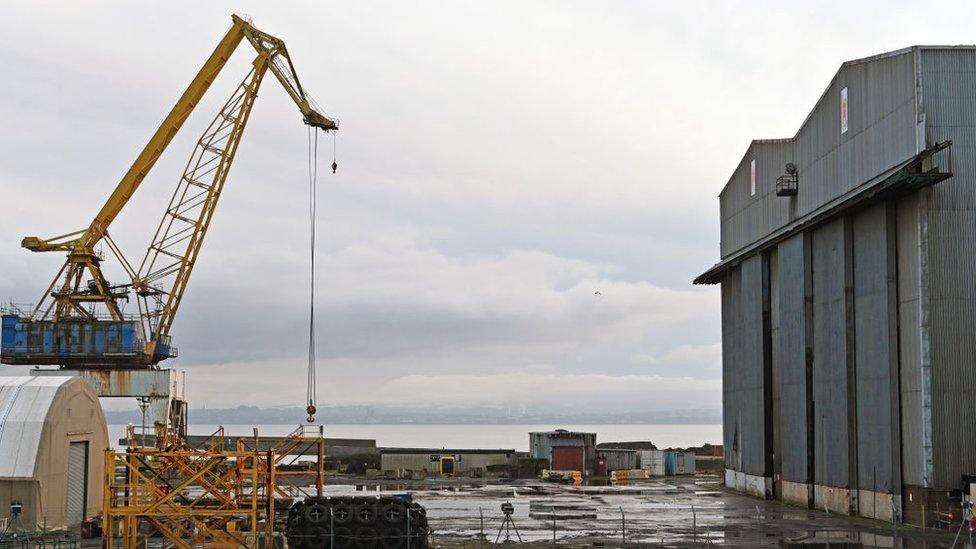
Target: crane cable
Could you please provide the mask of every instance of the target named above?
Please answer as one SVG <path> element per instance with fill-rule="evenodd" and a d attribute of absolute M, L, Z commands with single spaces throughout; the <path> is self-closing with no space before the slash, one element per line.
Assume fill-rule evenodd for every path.
<path fill-rule="evenodd" d="M 308 359 L 307 384 L 307 422 L 312 424 L 315 420 L 316 407 L 315 346 L 314 315 L 315 311 L 315 248 L 316 226 L 316 202 L 318 132 L 309 126 L 308 130 L 309 164 L 309 205 L 310 227 L 310 299 L 309 322 Z"/>

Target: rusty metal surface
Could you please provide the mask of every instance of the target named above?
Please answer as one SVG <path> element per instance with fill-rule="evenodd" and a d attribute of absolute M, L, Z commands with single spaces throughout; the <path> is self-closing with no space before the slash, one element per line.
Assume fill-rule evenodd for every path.
<path fill-rule="evenodd" d="M 100 397 L 141 397 L 164 398 L 168 397 L 183 398 L 184 371 L 167 369 L 149 370 L 67 370 L 33 369 L 31 375 L 64 375 L 81 377 L 91 384 Z"/>

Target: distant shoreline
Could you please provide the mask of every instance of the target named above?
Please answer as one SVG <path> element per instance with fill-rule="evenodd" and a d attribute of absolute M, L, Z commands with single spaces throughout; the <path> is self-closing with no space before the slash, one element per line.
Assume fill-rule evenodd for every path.
<path fill-rule="evenodd" d="M 334 425 L 363 426 L 412 426 L 416 425 L 431 426 L 536 426 L 549 423 L 555 426 L 563 425 L 612 426 L 720 426 L 722 422 L 612 422 L 568 421 L 540 422 L 541 421 L 510 422 L 456 422 L 452 423 L 438 422 L 365 422 L 343 421 L 320 421 L 315 424 Z M 256 424 L 250 422 L 222 421 L 195 422 L 191 420 L 190 425 L 195 425 L 252 426 L 293 426 L 306 423 L 304 421 L 282 422 L 260 422 Z M 123 426 L 140 422 L 142 418 L 134 418 L 133 420 L 123 421 L 107 420 L 108 425 Z"/>
<path fill-rule="evenodd" d="M 323 426 L 326 438 L 348 438 L 374 440 L 377 447 L 445 448 L 502 448 L 529 451 L 529 432 L 562 429 L 596 433 L 598 442 L 622 442 L 649 441 L 661 448 L 679 448 L 698 447 L 706 444 L 721 445 L 723 440 L 722 425 L 718 423 L 688 424 L 617 423 L 609 424 L 563 421 L 532 423 L 475 424 L 471 423 L 395 423 L 391 424 L 373 423 L 334 423 L 323 420 L 316 423 Z M 280 423 L 262 422 L 203 422 L 195 419 L 191 413 L 188 432 L 193 435 L 210 435 L 222 424 L 227 437 L 251 436 L 255 428 L 262 436 L 284 436 L 294 431 L 304 417 Z M 109 425 L 111 437 L 116 440 L 124 436 L 125 425 L 114 423 Z"/>

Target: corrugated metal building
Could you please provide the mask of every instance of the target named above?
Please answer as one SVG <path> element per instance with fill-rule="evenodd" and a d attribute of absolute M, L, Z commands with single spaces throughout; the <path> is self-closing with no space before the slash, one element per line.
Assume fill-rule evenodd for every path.
<path fill-rule="evenodd" d="M 553 431 L 529 433 L 530 441 L 530 453 L 534 459 L 547 461 L 551 470 L 580 471 L 585 475 L 594 474 L 596 465 L 596 433 L 575 432 L 562 429 L 557 429 Z"/>
<path fill-rule="evenodd" d="M 673 451 L 674 461 L 674 475 L 694 475 L 696 471 L 696 457 L 693 452 Z"/>
<path fill-rule="evenodd" d="M 630 449 L 608 448 L 598 448 L 596 453 L 598 461 L 602 459 L 606 471 L 629 470 L 637 469 L 639 461 L 638 451 Z"/>
<path fill-rule="evenodd" d="M 696 471 L 696 455 L 692 452 L 673 450 L 644 450 L 640 451 L 639 466 L 653 476 L 676 475 L 693 475 Z"/>
<path fill-rule="evenodd" d="M 924 507 L 933 508 L 961 483 L 962 474 L 976 472 L 976 370 L 971 362 L 976 354 L 976 90 L 976 47 L 913 47 L 843 64 L 793 139 L 753 140 L 721 193 L 721 261 L 694 282 L 721 285 L 723 360 L 724 440 L 727 484 L 738 489 L 807 505 L 887 519 L 894 513 L 916 524 Z"/>
<path fill-rule="evenodd" d="M 453 458 L 453 470 L 451 474 L 467 475 L 473 473 L 484 473 L 489 466 L 498 465 L 516 465 L 516 453 L 514 449 L 442 449 L 420 448 L 381 448 L 379 452 L 381 457 L 381 471 L 422 471 L 435 474 L 441 474 L 443 459 L 447 457 Z"/>
<path fill-rule="evenodd" d="M 11 502 L 17 500 L 23 504 L 19 527 L 30 530 L 73 526 L 100 513 L 102 504 L 103 454 L 108 447 L 107 425 L 99 402 L 91 386 L 81 378 L 62 376 L 0 376 L 0 518 L 10 520 Z"/>

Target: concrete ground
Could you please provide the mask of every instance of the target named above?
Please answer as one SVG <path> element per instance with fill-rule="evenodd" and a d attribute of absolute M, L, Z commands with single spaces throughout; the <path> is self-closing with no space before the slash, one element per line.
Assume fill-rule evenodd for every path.
<path fill-rule="evenodd" d="M 554 534 L 559 543 L 579 546 L 638 544 L 673 546 L 721 545 L 735 547 L 821 546 L 840 547 L 952 547 L 954 532 L 922 531 L 917 528 L 831 514 L 788 506 L 779 502 L 756 499 L 725 490 L 718 475 L 633 481 L 628 485 L 601 486 L 573 486 L 530 481 L 515 481 L 476 483 L 459 480 L 434 480 L 410 485 L 369 481 L 369 485 L 329 484 L 326 495 L 354 494 L 365 495 L 374 490 L 410 494 L 427 509 L 429 522 L 434 531 L 432 540 L 435 546 L 477 546 L 482 535 L 489 542 L 505 540 L 501 507 L 506 500 L 514 504 L 513 525 L 509 530 L 510 539 L 517 542 L 516 527 L 522 539 L 533 544 L 552 543 Z M 963 531 L 956 547 L 975 547 L 968 533 Z"/>

